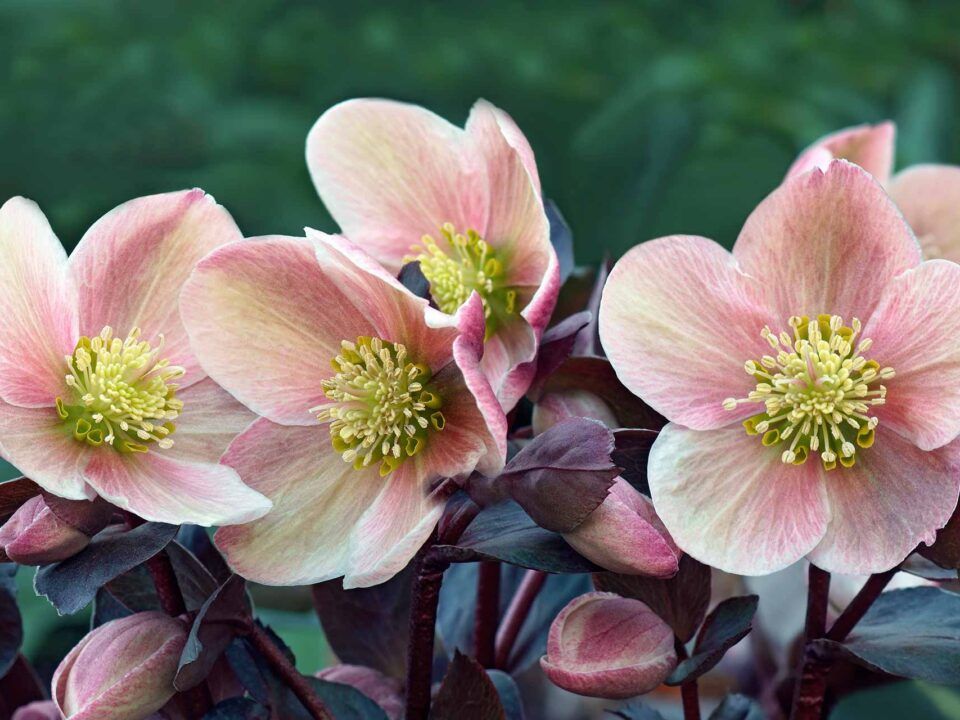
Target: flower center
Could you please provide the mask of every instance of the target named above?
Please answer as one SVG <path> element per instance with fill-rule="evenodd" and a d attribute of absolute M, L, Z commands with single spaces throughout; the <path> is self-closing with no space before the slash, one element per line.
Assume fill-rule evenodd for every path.
<path fill-rule="evenodd" d="M 140 328 L 133 328 L 124 341 L 115 336 L 108 325 L 95 338 L 81 337 L 72 355 L 65 357 L 69 373 L 64 377 L 73 397 L 56 398 L 57 412 L 76 440 L 96 447 L 106 443 L 121 452 L 146 452 L 150 443 L 156 442 L 160 448 L 170 448 L 174 443 L 168 436 L 176 430 L 173 422 L 183 410 L 183 403 L 174 396 L 178 386 L 170 382 L 184 375 L 183 367 L 169 365 L 169 360 L 157 360 L 163 345 L 163 335 L 156 349 L 140 339 Z"/>
<path fill-rule="evenodd" d="M 862 327 L 860 321 L 854 317 L 850 327 L 844 326 L 841 317 L 820 314 L 815 320 L 794 316 L 789 321 L 794 337 L 783 331 L 778 335 L 765 326 L 761 334 L 777 355 L 763 355 L 759 361 L 747 360 L 744 370 L 757 380 L 756 389 L 743 399 L 727 398 L 723 403 L 724 409 L 733 410 L 741 403 L 762 403 L 766 410 L 743 421 L 748 435 L 760 435 L 764 446 L 773 446 L 779 444 L 784 448 L 781 457 L 785 464 L 803 464 L 811 453 L 818 451 L 825 469 L 832 470 L 839 463 L 846 468 L 855 465 L 857 447 L 870 448 L 874 441 L 878 419 L 869 415 L 871 406 L 885 403 L 886 387 L 879 382 L 894 377 L 894 370 L 864 357 L 873 342 L 869 339 L 856 340 Z"/>
<path fill-rule="evenodd" d="M 404 346 L 372 337 L 360 336 L 355 342 L 341 341 L 341 353 L 331 361 L 336 374 L 322 383 L 325 395 L 336 404 L 319 406 L 311 409 L 321 422 L 330 421 L 330 433 L 333 446 L 343 459 L 359 470 L 376 462 L 380 462 L 380 476 L 386 476 L 404 460 L 415 455 L 423 449 L 430 432 L 444 430 L 445 420 L 439 409 L 442 405 L 441 398 L 429 389 L 431 373 L 428 367 L 410 359 Z"/>
<path fill-rule="evenodd" d="M 482 299 L 486 320 L 486 337 L 490 337 L 507 316 L 517 312 L 517 290 L 504 285 L 504 264 L 497 254 L 475 230 L 469 228 L 465 235 L 457 232 L 451 223 L 445 223 L 440 229 L 442 240 L 439 244 L 431 235 L 423 235 L 420 245 L 411 247 L 414 254 L 405 258 L 405 262 L 419 261 L 422 272 L 430 284 L 431 293 L 440 310 L 452 314 L 468 299 L 473 291 L 477 291 Z"/>

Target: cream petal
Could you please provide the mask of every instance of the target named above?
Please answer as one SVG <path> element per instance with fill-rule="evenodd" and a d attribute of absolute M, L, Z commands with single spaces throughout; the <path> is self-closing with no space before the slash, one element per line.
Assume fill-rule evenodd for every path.
<path fill-rule="evenodd" d="M 175 445 L 167 452 L 178 459 L 199 462 L 217 462 L 235 437 L 252 423 L 257 416 L 212 380 L 207 378 L 177 393 L 177 398 L 184 402 L 184 409 L 175 422 L 176 429 L 172 437 Z"/>
<path fill-rule="evenodd" d="M 8 402 L 25 407 L 52 407 L 57 396 L 64 393 L 66 368 L 64 357 L 74 350 L 78 327 L 76 291 L 68 275 L 66 253 L 37 204 L 16 196 L 0 206 L 0 333 L 4 341 L 0 344 L 0 396 Z"/>
<path fill-rule="evenodd" d="M 182 286 L 199 260 L 219 246 L 241 239 L 242 235 L 227 211 L 200 189 L 137 198 L 121 205 L 97 221 L 86 233 L 70 257 L 70 269 L 79 290 L 82 334 L 92 337 L 108 325 L 122 338 L 134 327 L 141 327 L 143 338 L 155 346 L 161 334 L 164 338 L 163 356 L 173 364 L 185 367 L 187 372 L 180 384 L 184 387 L 201 379 L 203 374 L 192 352 L 178 312 L 178 297 Z"/>
<path fill-rule="evenodd" d="M 379 477 L 377 466 L 357 472 L 333 450 L 327 426 L 295 427 L 278 425 L 261 418 L 233 442 L 222 460 L 235 469 L 250 486 L 270 498 L 274 503 L 272 511 L 255 522 L 219 529 L 214 540 L 234 571 L 251 580 L 270 585 L 304 585 L 336 578 L 348 571 L 348 539 L 355 525 L 384 487 L 385 481 Z"/>
<path fill-rule="evenodd" d="M 874 178 L 857 166 L 844 161 L 833 161 L 825 171 L 815 170 L 787 180 L 761 203 L 748 218 L 733 248 L 733 253 L 743 271 L 762 283 L 768 297 L 768 305 L 778 318 L 776 330 L 785 329 L 789 317 L 796 315 L 816 316 L 822 313 L 841 315 L 848 322 L 855 316 L 865 322 L 873 312 L 886 285 L 896 276 L 920 262 L 919 245 L 896 207 Z"/>
<path fill-rule="evenodd" d="M 91 453 L 84 475 L 88 483 L 103 497 L 115 505 L 132 512 L 146 520 L 178 524 L 189 523 L 206 526 L 247 522 L 261 516 L 271 508 L 269 500 L 243 483 L 233 468 L 208 462 L 194 462 L 167 457 L 165 451 L 152 449 L 146 453 L 119 453 L 108 447 L 102 447 Z"/>
<path fill-rule="evenodd" d="M 882 184 L 887 184 L 893 167 L 896 129 L 892 122 L 887 121 L 874 125 L 862 125 L 841 130 L 828 135 L 816 141 L 799 156 L 788 172 L 787 177 L 790 178 L 816 167 L 824 170 L 830 159 L 844 159 L 856 164 L 871 174 Z"/>
<path fill-rule="evenodd" d="M 799 466 L 782 464 L 779 447 L 763 447 L 758 437 L 747 435 L 741 427 L 707 431 L 690 430 L 671 423 L 661 431 L 651 450 L 648 471 L 651 494 L 657 512 L 678 546 L 700 561 L 727 572 L 745 575 L 762 575 L 785 568 L 811 551 L 824 536 L 830 516 L 821 464 L 813 459 Z"/>
<path fill-rule="evenodd" d="M 960 265 L 944 260 L 933 259 L 891 281 L 874 314 L 863 330 L 863 337 L 872 339 L 873 344 L 866 356 L 895 371 L 893 379 L 883 381 L 888 390 L 885 404 L 874 407 L 874 413 L 880 420 L 880 424 L 896 431 L 924 450 L 930 450 L 952 441 L 960 432 L 960 344 L 956 341 L 960 332 Z"/>
<path fill-rule="evenodd" d="M 729 424 L 758 411 L 755 405 L 742 403 L 736 411 L 726 411 L 721 404 L 728 397 L 744 398 L 757 384 L 744 370 L 744 361 L 757 360 L 770 349 L 759 333 L 770 320 L 763 307 L 758 283 L 740 272 L 730 254 L 711 240 L 690 236 L 673 236 L 645 242 L 631 250 L 615 265 L 604 288 L 599 313 L 599 330 L 602 344 L 622 383 L 668 419 L 696 429 L 711 429 Z"/>
<path fill-rule="evenodd" d="M 880 423 L 873 447 L 859 452 L 853 468 L 839 468 L 826 474 L 825 483 L 831 518 L 826 534 L 808 556 L 811 562 L 826 571 L 851 574 L 866 574 L 884 571 L 898 564 L 921 542 L 932 543 L 939 528 L 946 524 L 956 506 L 960 492 L 960 441 L 931 452 L 921 450 Z"/>
<path fill-rule="evenodd" d="M 74 439 L 53 408 L 23 408 L 0 402 L 0 454 L 22 473 L 53 494 L 73 500 L 91 500 L 95 495 L 86 484 L 82 472 L 92 450 L 89 446 Z"/>
<path fill-rule="evenodd" d="M 347 563 L 348 567 L 343 584 L 345 588 L 367 587 L 385 582 L 405 567 L 428 538 L 443 511 L 446 493 L 429 493 L 429 479 L 433 474 L 428 459 L 418 455 L 405 461 L 382 481 L 382 490 L 358 520 L 352 529 Z M 430 441 L 441 441 L 447 438 L 434 437 Z"/>
<path fill-rule="evenodd" d="M 396 272 L 413 245 L 425 234 L 436 235 L 443 224 L 449 222 L 462 231 L 471 228 L 481 231 L 488 203 L 485 167 L 474 154 L 463 130 L 421 107 L 387 100 L 355 99 L 335 105 L 318 119 L 307 137 L 306 156 L 310 174 L 321 198 L 343 232 Z"/>
<path fill-rule="evenodd" d="M 960 263 L 960 166 L 927 164 L 912 166 L 894 176 L 889 184 L 888 191 L 898 206 L 920 242 L 925 258 L 942 258 Z"/>

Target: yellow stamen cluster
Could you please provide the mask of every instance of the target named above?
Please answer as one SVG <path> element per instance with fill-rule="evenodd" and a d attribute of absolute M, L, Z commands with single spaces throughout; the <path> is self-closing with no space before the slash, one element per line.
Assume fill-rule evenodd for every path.
<path fill-rule="evenodd" d="M 760 435 L 764 446 L 773 446 L 779 444 L 784 448 L 781 457 L 783 464 L 803 464 L 811 453 L 818 452 L 825 469 L 832 470 L 838 465 L 850 467 L 855 464 L 857 448 L 870 448 L 874 441 L 878 418 L 869 416 L 870 408 L 884 403 L 887 390 L 880 382 L 894 377 L 894 370 L 864 357 L 872 344 L 870 339 L 856 340 L 862 327 L 855 317 L 848 328 L 839 316 L 819 315 L 815 320 L 794 315 L 789 321 L 794 337 L 783 331 L 778 335 L 765 326 L 761 333 L 775 354 L 746 362 L 743 369 L 757 381 L 756 389 L 743 399 L 727 398 L 722 405 L 728 410 L 735 410 L 740 403 L 763 403 L 765 411 L 746 419 L 743 424 L 749 435 Z"/>
<path fill-rule="evenodd" d="M 336 404 L 319 406 L 311 410 L 321 422 L 330 421 L 329 429 L 333 446 L 345 461 L 360 469 L 379 461 L 381 476 L 386 476 L 404 460 L 415 455 L 422 450 L 431 431 L 443 431 L 445 420 L 440 410 L 441 398 L 429 389 L 431 374 L 429 368 L 410 359 L 404 346 L 372 337 L 360 336 L 355 342 L 341 341 L 341 353 L 331 361 L 336 374 L 322 383 L 324 394 Z"/>
<path fill-rule="evenodd" d="M 97 336 L 80 338 L 72 355 L 65 357 L 69 373 L 65 377 L 67 386 L 73 391 L 73 398 L 56 398 L 57 412 L 76 440 L 95 446 L 106 444 L 121 452 L 146 452 L 150 443 L 156 442 L 159 448 L 169 448 L 174 444 L 169 436 L 175 429 L 173 422 L 182 412 L 183 402 L 175 398 L 177 386 L 171 382 L 185 374 L 182 367 L 170 365 L 167 359 L 157 360 L 163 344 L 163 336 L 154 350 L 148 342 L 140 340 L 140 329 L 134 327 L 123 341 L 107 326 Z"/>
<path fill-rule="evenodd" d="M 442 242 L 438 243 L 431 235 L 423 235 L 420 245 L 411 247 L 413 254 L 407 257 L 404 261 L 419 261 L 423 274 L 429 282 L 431 293 L 437 305 L 443 312 L 454 313 L 470 296 L 474 290 L 478 292 L 483 302 L 486 319 L 486 333 L 489 338 L 505 317 L 517 313 L 517 290 L 504 285 L 505 276 L 503 262 L 485 240 L 474 230 L 470 229 L 464 234 L 458 233 L 450 222 L 441 227 Z"/>

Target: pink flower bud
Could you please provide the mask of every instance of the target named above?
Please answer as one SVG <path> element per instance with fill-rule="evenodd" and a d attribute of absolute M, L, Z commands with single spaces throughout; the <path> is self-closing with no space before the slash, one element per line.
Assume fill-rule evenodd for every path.
<path fill-rule="evenodd" d="M 619 426 L 619 422 L 610 407 L 598 396 L 588 391 L 576 390 L 567 390 L 546 394 L 538 400 L 533 410 L 532 423 L 534 434 L 541 434 L 557 423 L 571 417 L 583 417 L 598 420 L 608 427 L 615 428 Z"/>
<path fill-rule="evenodd" d="M 611 572 L 666 577 L 676 574 L 681 553 L 658 517 L 650 500 L 631 486 L 625 479 L 617 477 L 605 501 L 572 531 L 563 536 L 578 553 Z"/>
<path fill-rule="evenodd" d="M 404 707 L 401 684 L 397 679 L 391 678 L 372 668 L 356 665 L 342 664 L 321 670 L 315 675 L 320 679 L 331 682 L 350 685 L 378 704 L 390 720 L 400 720 L 403 714 Z"/>
<path fill-rule="evenodd" d="M 143 720 L 162 707 L 174 694 L 173 680 L 190 627 L 182 620 L 170 617 L 160 612 L 150 611 L 112 621 L 90 632 L 75 646 L 61 663 L 54 675 L 52 684 L 54 699 L 67 720 Z"/>
<path fill-rule="evenodd" d="M 555 618 L 549 632 L 546 655 L 541 658 L 541 667 L 554 684 L 568 691 L 587 696 L 621 699 L 646 693 L 660 685 L 677 665 L 673 630 L 643 602 L 604 592 L 593 592 L 574 598 Z"/>
<path fill-rule="evenodd" d="M 86 534 L 58 518 L 48 506 L 42 495 L 38 495 L 25 502 L 0 528 L 0 546 L 11 561 L 26 565 L 42 565 L 65 559 L 74 555 L 86 547 L 91 540 Z"/>
<path fill-rule="evenodd" d="M 21 707 L 14 712 L 11 720 L 62 720 L 62 715 L 56 705 L 53 701 L 37 701 Z"/>

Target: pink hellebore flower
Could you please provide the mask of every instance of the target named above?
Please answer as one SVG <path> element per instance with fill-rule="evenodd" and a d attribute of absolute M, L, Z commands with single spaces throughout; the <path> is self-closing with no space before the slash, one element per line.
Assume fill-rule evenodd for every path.
<path fill-rule="evenodd" d="M 677 666 L 673 630 L 646 605 L 640 601 L 605 592 L 591 592 L 573 599 L 556 617 L 550 627 L 547 644 L 547 653 L 540 661 L 545 674 L 556 685 L 576 694 L 614 699 L 623 699 L 646 693 L 658 687 Z"/>
<path fill-rule="evenodd" d="M 395 274 L 404 263 L 418 259 L 436 304 L 444 313 L 454 313 L 475 291 L 480 294 L 486 318 L 486 346 L 481 365 L 505 410 L 510 410 L 526 391 L 534 375 L 537 345 L 555 306 L 560 284 L 558 259 L 552 247 L 533 152 L 519 128 L 507 114 L 483 100 L 475 103 L 464 130 L 421 107 L 386 100 L 358 99 L 337 104 L 322 115 L 308 134 L 306 154 L 308 166 L 319 194 L 342 231 Z"/>
<path fill-rule="evenodd" d="M 270 502 L 241 483 L 236 471 L 216 463 L 231 438 L 254 418 L 249 412 L 206 377 L 194 358 L 178 313 L 177 299 L 180 287 L 198 259 L 217 246 L 241 237 L 228 213 L 200 190 L 137 198 L 114 209 L 89 228 L 69 260 L 40 209 L 27 199 L 13 198 L 0 207 L 0 421 L 0 454 L 53 495 L 78 500 L 99 496 L 148 520 L 206 525 L 248 521 L 265 513 Z"/>
<path fill-rule="evenodd" d="M 863 125 L 841 130 L 818 140 L 800 155 L 788 171 L 788 178 L 814 167 L 824 167 L 833 158 L 842 158 L 858 164 L 873 175 L 886 189 L 898 206 L 920 242 L 925 259 L 941 258 L 960 263 L 960 167 L 940 164 L 921 164 L 908 167 L 891 177 L 895 153 L 895 125 L 889 121 L 874 125 Z"/>
<path fill-rule="evenodd" d="M 173 682 L 190 627 L 181 618 L 173 618 L 157 611 L 148 611 L 111 621 L 91 631 L 68 653 L 55 672 L 52 683 L 53 698 L 67 720 L 144 720 L 165 705 L 175 692 Z"/>
<path fill-rule="evenodd" d="M 0 547 L 10 561 L 25 565 L 37 565 L 53 563 L 73 556 L 85 548 L 90 542 L 89 536 L 57 517 L 47 505 L 42 495 L 36 495 L 21 506 L 0 528 Z"/>
<path fill-rule="evenodd" d="M 601 341 L 622 382 L 671 422 L 658 435 L 649 458 L 649 480 L 655 509 L 680 547 L 699 560 L 729 572 L 759 576 L 785 567 L 804 556 L 827 571 L 861 574 L 886 570 L 901 561 L 919 542 L 931 542 L 956 508 L 960 481 L 960 401 L 960 265 L 940 260 L 921 261 L 919 245 L 895 206 L 868 172 L 846 161 L 832 161 L 824 171 L 816 169 L 783 182 L 749 217 L 731 253 L 706 238 L 673 235 L 636 246 L 617 263 L 605 287 L 599 317 Z"/>
<path fill-rule="evenodd" d="M 274 501 L 273 510 L 259 521 L 219 531 L 215 540 L 236 572 L 267 584 L 302 585 L 344 576 L 346 588 L 383 582 L 404 567 L 431 532 L 443 508 L 443 498 L 433 489 L 439 479 L 480 471 L 494 476 L 502 467 L 505 455 L 506 420 L 479 366 L 483 345 L 483 307 L 476 295 L 451 316 L 429 308 L 426 301 L 413 295 L 359 248 L 342 238 L 313 233 L 310 238 L 267 237 L 224 246 L 202 261 L 184 288 L 180 306 L 193 346 L 205 370 L 246 405 L 263 416 L 233 442 L 222 459 L 248 483 Z"/>

